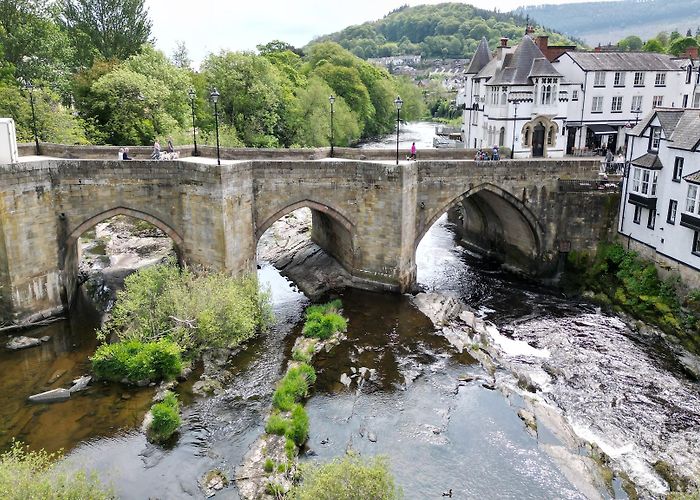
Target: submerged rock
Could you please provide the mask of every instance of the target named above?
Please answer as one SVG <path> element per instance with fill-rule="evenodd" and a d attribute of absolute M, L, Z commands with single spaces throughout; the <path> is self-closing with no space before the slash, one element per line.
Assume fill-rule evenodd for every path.
<path fill-rule="evenodd" d="M 420 293 L 411 298 L 416 307 L 432 321 L 435 326 L 442 326 L 447 324 L 452 320 L 458 317 L 465 309 L 464 304 L 455 296 L 436 293 Z"/>
<path fill-rule="evenodd" d="M 52 390 L 33 395 L 28 398 L 29 402 L 40 403 L 48 403 L 64 401 L 70 399 L 71 393 L 68 389 L 61 388 Z"/>
<path fill-rule="evenodd" d="M 36 346 L 41 344 L 43 340 L 24 336 L 17 336 L 12 338 L 6 343 L 5 347 L 10 350 L 18 350 L 22 349 Z"/>
<path fill-rule="evenodd" d="M 69 390 L 70 393 L 78 392 L 86 389 L 92 379 L 92 376 L 83 376 L 73 381 L 73 386 Z"/>
<path fill-rule="evenodd" d="M 66 370 L 65 369 L 62 369 L 55 371 L 48 380 L 46 384 L 51 385 L 61 378 L 66 372 Z"/>

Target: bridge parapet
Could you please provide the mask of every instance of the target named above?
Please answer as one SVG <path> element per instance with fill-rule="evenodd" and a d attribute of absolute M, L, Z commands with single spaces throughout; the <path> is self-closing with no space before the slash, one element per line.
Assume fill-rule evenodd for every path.
<path fill-rule="evenodd" d="M 310 207 L 313 214 L 312 238 L 348 270 L 359 287 L 409 291 L 416 281 L 415 252 L 418 242 L 438 217 L 455 206 L 479 215 L 468 226 L 483 246 L 494 246 L 504 258 L 536 275 L 549 270 L 558 254 L 557 240 L 566 237 L 567 225 L 562 222 L 564 205 L 556 184 L 560 178 L 595 178 L 599 169 L 597 160 L 522 160 L 482 162 L 455 159 L 409 162 L 339 160 L 302 160 L 283 157 L 217 164 L 192 161 L 140 161 L 43 159 L 0 167 L 0 303 L 5 321 L 53 313 L 70 305 L 76 286 L 77 238 L 96 223 L 116 214 L 126 214 L 152 222 L 172 237 L 183 261 L 233 273 L 254 272 L 256 244 L 260 236 L 275 220 L 297 208 Z M 572 239 L 581 245 L 594 244 L 590 237 Z"/>

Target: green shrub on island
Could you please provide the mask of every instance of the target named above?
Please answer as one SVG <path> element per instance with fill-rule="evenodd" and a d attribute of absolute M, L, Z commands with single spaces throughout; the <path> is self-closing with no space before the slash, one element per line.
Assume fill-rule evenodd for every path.
<path fill-rule="evenodd" d="M 278 384 L 278 386 L 273 395 L 273 405 L 281 411 L 291 411 L 294 404 L 301 401 L 308 396 L 309 387 L 314 384 L 316 380 L 316 375 L 312 366 L 303 363 L 298 366 L 293 367 L 289 369 L 284 377 Z"/>
<path fill-rule="evenodd" d="M 60 454 L 50 454 L 44 451 L 29 451 L 19 442 L 13 441 L 11 448 L 0 456 L 0 498 L 11 500 L 40 499 L 58 499 L 103 500 L 116 498 L 112 492 L 101 483 L 95 474 L 87 474 L 81 471 L 71 473 L 60 466 Z"/>
<path fill-rule="evenodd" d="M 302 470 L 302 482 L 294 488 L 289 496 L 294 499 L 301 500 L 353 500 L 359 498 L 370 498 L 376 500 L 392 500 L 402 498 L 402 492 L 395 484 L 394 479 L 389 469 L 388 460 L 384 457 L 378 456 L 365 461 L 355 454 L 348 454 L 341 458 L 337 458 L 326 464 L 306 466 Z"/>
<path fill-rule="evenodd" d="M 306 320 L 301 333 L 306 337 L 313 338 L 317 338 L 323 340 L 327 339 L 336 332 L 345 332 L 347 329 L 347 320 L 339 314 L 342 304 L 341 300 L 335 300 L 326 304 L 309 306 L 306 310 Z"/>
<path fill-rule="evenodd" d="M 146 343 L 136 340 L 100 345 L 91 359 L 93 371 L 98 379 L 113 381 L 120 381 L 125 380 L 131 383 L 146 380 L 154 381 L 164 379 L 173 379 L 181 373 L 182 369 L 181 348 L 175 343 L 166 339 L 161 339 L 157 341 Z"/>
<path fill-rule="evenodd" d="M 272 320 L 269 292 L 261 292 L 255 276 L 236 278 L 220 273 L 207 273 L 197 274 L 187 269 L 181 269 L 171 262 L 142 269 L 126 278 L 124 289 L 118 293 L 117 300 L 110 319 L 98 334 L 103 338 L 110 338 L 114 335 L 122 341 L 135 340 L 146 343 L 165 337 L 174 342 L 185 352 L 194 357 L 206 348 L 233 348 L 268 326 Z"/>
<path fill-rule="evenodd" d="M 155 404 L 151 408 L 152 419 L 148 429 L 148 435 L 150 440 L 154 442 L 161 443 L 170 439 L 180 426 L 181 422 L 179 411 L 179 403 L 176 395 L 170 391 L 166 391 L 163 401 Z"/>
<path fill-rule="evenodd" d="M 308 415 L 304 407 L 300 404 L 293 404 L 290 413 L 290 418 L 285 418 L 279 413 L 274 413 L 269 417 L 265 427 L 265 433 L 284 436 L 289 440 L 286 444 L 291 441 L 295 446 L 300 446 L 307 440 L 309 431 L 309 420 Z"/>

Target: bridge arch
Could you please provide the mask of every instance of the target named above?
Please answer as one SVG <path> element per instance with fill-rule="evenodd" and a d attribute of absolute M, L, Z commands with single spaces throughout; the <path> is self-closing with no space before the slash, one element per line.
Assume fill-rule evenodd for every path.
<path fill-rule="evenodd" d="M 459 208 L 459 218 L 462 225 L 461 232 L 466 241 L 485 253 L 490 255 L 506 264 L 522 270 L 530 270 L 543 253 L 545 228 L 528 206 L 509 192 L 493 184 L 485 183 L 473 187 L 450 200 L 433 213 L 420 228 L 414 246 L 414 252 L 427 232 L 441 216 L 455 208 Z"/>
<path fill-rule="evenodd" d="M 267 218 L 264 222 L 256 226 L 255 237 L 256 245 L 263 233 L 268 229 L 278 220 L 288 214 L 300 208 L 309 208 L 315 211 L 326 214 L 331 217 L 345 228 L 350 234 L 354 234 L 354 225 L 347 217 L 337 210 L 324 204 L 308 199 L 304 199 L 288 205 Z"/>

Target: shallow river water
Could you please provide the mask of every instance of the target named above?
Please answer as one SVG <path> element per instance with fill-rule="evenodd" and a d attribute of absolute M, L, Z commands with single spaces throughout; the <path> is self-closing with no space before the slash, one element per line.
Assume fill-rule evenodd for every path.
<path fill-rule="evenodd" d="M 538 438 L 531 436 L 518 416 L 519 398 L 488 389 L 478 380 L 460 384 L 459 378 L 485 376 L 485 372 L 469 354 L 458 354 L 405 296 L 347 290 L 340 293 L 349 322 L 348 340 L 316 359 L 318 381 L 307 405 L 312 427 L 305 460 L 327 460 L 351 448 L 367 455 L 386 454 L 406 498 L 441 498 L 442 492 L 453 491 L 453 498 L 584 498 L 541 445 L 558 441 L 543 430 Z M 96 345 L 93 332 L 99 320 L 84 303 L 72 319 L 33 333 L 53 337 L 41 347 L 0 355 L 3 376 L 0 394 L 1 439 L 4 446 L 15 436 L 35 448 L 66 449 L 69 464 L 98 471 L 122 498 L 203 498 L 196 481 L 209 469 L 220 468 L 232 478 L 249 446 L 263 430 L 263 416 L 299 329 L 307 299 L 270 265 L 263 265 L 258 276 L 270 285 L 277 322 L 271 331 L 252 340 L 232 363 L 233 381 L 219 397 L 194 398 L 187 383 L 178 388 L 184 403 L 182 435 L 171 450 L 150 445 L 138 429 L 154 389 L 128 389 L 100 384 L 66 402 L 52 405 L 29 405 L 26 396 L 49 387 L 64 386 L 88 370 L 87 359 Z M 602 315 L 589 305 L 568 301 L 551 291 L 514 279 L 474 258 L 458 245 L 444 217 L 429 231 L 418 249 L 419 284 L 427 290 L 456 293 L 513 339 L 526 341 L 535 355 L 523 355 L 528 349 L 510 349 L 512 340 L 494 332 L 494 341 L 503 343 L 508 363 L 538 380 L 544 399 L 560 408 L 579 434 L 596 442 L 651 491 L 664 489 L 648 465 L 660 457 L 689 468 L 697 467 L 700 430 L 698 384 L 686 378 L 663 343 L 633 336 L 618 318 Z M 358 387 L 356 377 L 349 388 L 340 383 L 340 375 L 362 367 L 373 370 L 371 378 Z M 597 488 L 601 497 L 624 496 L 620 489 Z M 230 487 L 216 497 L 237 498 L 234 487 Z M 67 372 L 51 386 L 46 382 L 60 369 Z"/>

